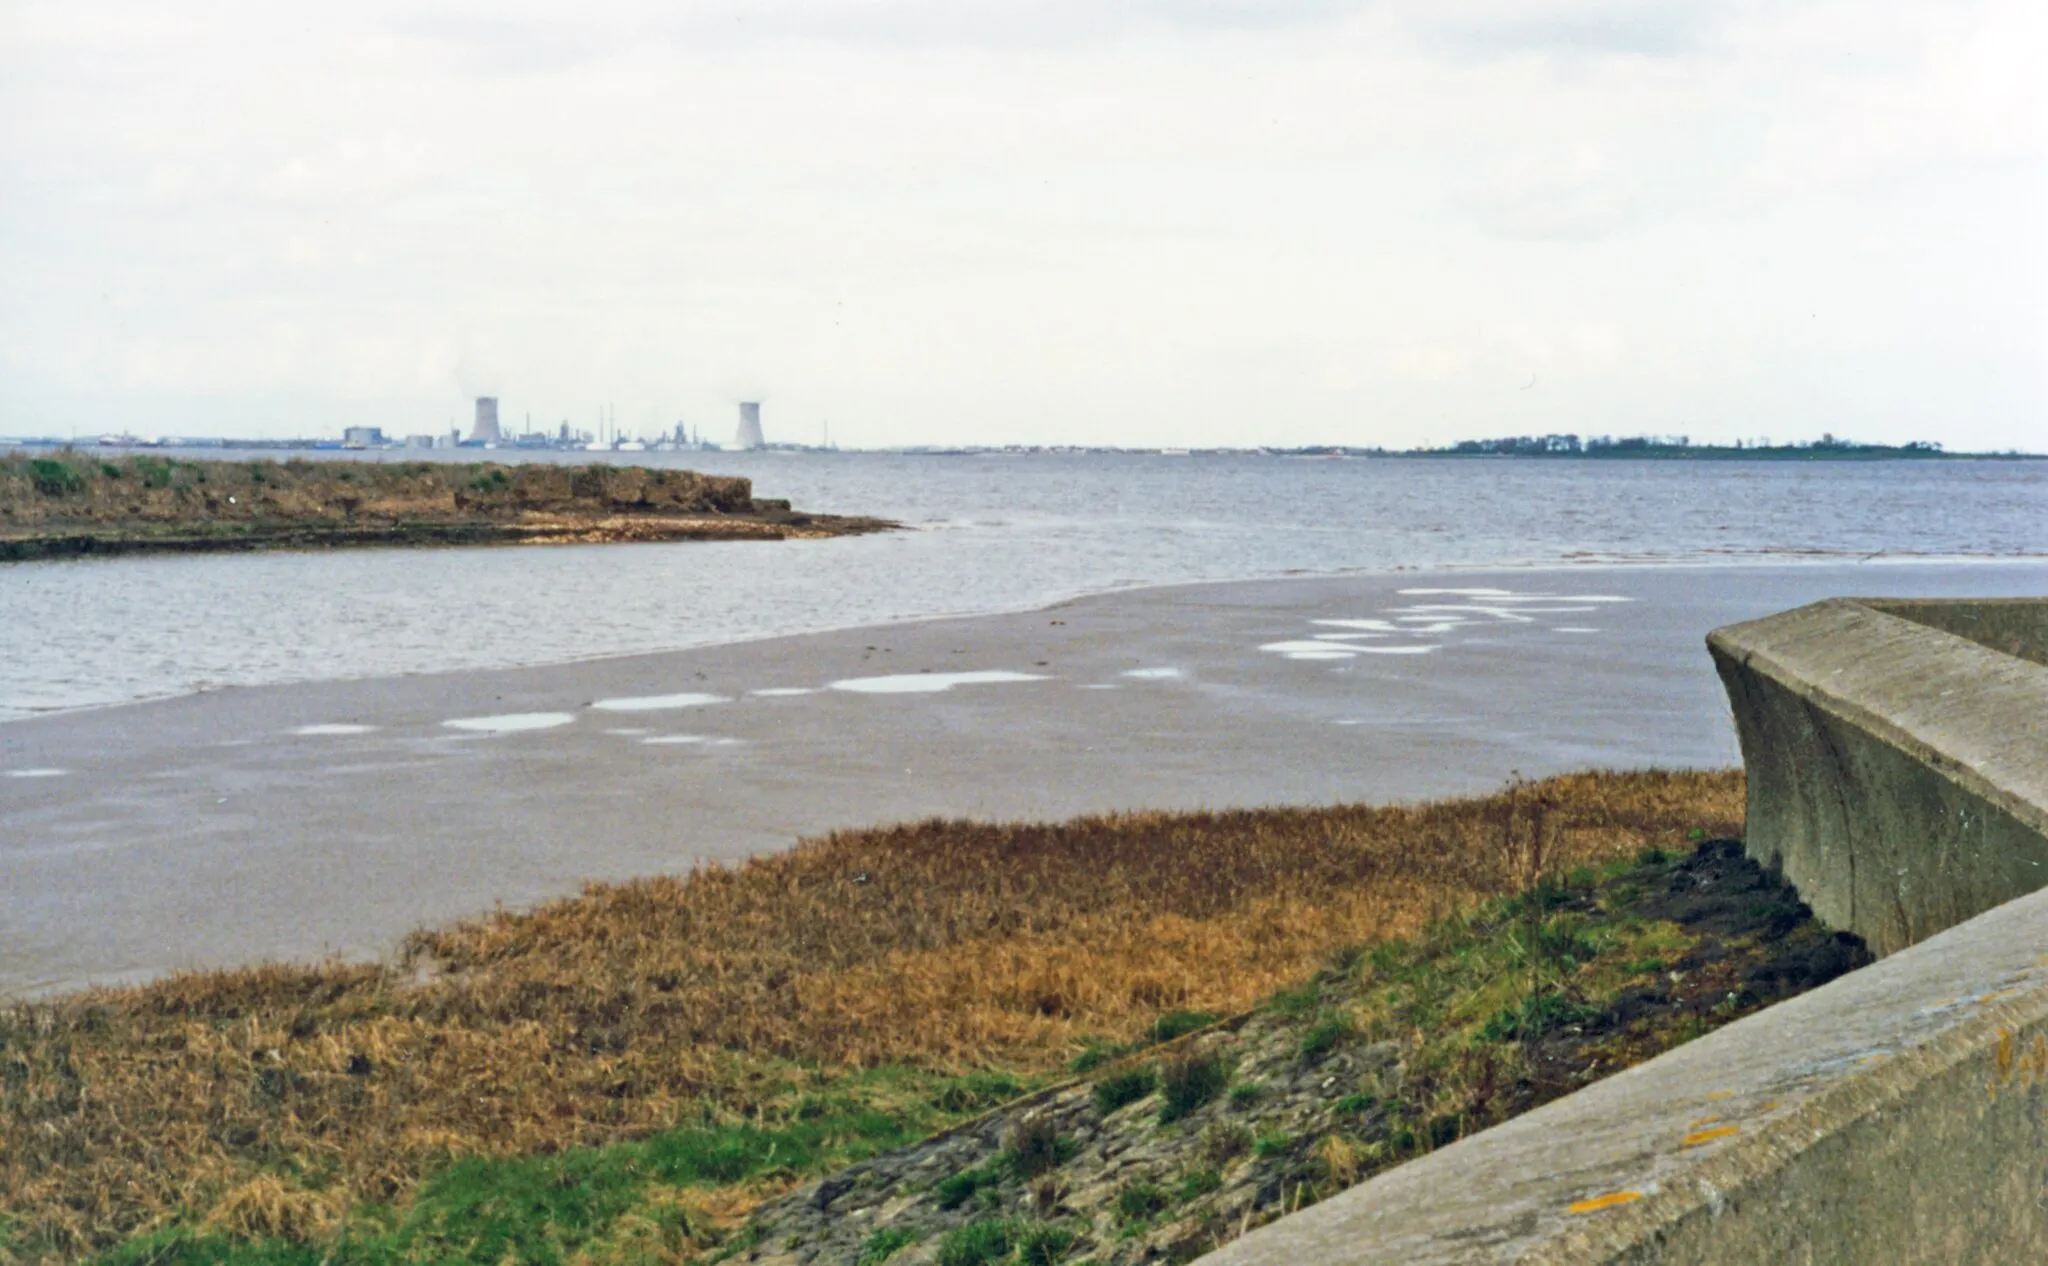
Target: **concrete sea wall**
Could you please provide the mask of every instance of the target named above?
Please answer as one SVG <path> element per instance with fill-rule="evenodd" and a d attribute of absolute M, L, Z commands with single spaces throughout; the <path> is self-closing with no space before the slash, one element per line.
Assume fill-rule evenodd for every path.
<path fill-rule="evenodd" d="M 2048 1260 L 2048 890 L 2048 601 L 1950 603 L 1836 599 L 1713 632 L 1708 647 L 1728 690 L 1749 776 L 1749 851 L 1782 870 L 1824 921 L 1859 932 L 1883 958 L 1875 964 L 1381 1176 L 1243 1238 L 1203 1260 L 1225 1266 L 1400 1262 L 1837 1263 Z"/>
<path fill-rule="evenodd" d="M 1836 599 L 1714 631 L 1707 643 L 1729 693 L 1749 780 L 1746 838 L 1752 857 L 1784 874 L 1823 921 L 1861 935 L 1876 953 L 1887 954 L 2048 883 L 2048 646 L 2048 602 L 1888 602 Z M 2033 652 L 2029 659 L 1990 648 L 1995 645 Z"/>

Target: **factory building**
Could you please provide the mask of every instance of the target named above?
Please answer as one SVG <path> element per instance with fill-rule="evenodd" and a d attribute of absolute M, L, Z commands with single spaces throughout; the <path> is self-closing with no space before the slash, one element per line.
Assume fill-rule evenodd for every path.
<path fill-rule="evenodd" d="M 746 398 L 739 406 L 739 434 L 733 435 L 733 449 L 767 449 L 769 437 L 762 434 L 762 407 Z"/>
<path fill-rule="evenodd" d="M 734 446 L 740 450 L 757 450 L 765 447 L 766 443 L 760 419 L 760 405 L 756 402 L 742 402 L 739 406 L 739 423 Z"/>
<path fill-rule="evenodd" d="M 475 420 L 470 443 L 499 443 L 502 439 L 498 419 L 498 400 L 494 397 L 477 397 L 475 404 Z"/>

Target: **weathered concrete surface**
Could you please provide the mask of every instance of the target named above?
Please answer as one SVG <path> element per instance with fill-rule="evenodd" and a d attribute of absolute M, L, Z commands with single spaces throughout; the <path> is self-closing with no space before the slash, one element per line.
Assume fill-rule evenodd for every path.
<path fill-rule="evenodd" d="M 2048 666 L 2048 600 L 2030 598 L 1914 599 L 1860 599 L 1862 605 L 1952 634 L 1999 652 Z"/>
<path fill-rule="evenodd" d="M 1748 851 L 1782 871 L 1824 921 L 1861 933 L 1882 961 L 1282 1220 L 1204 1259 L 1214 1263 L 1488 1262 L 1951 1262 L 2048 1260 L 2048 890 L 2048 746 L 2048 601 L 1830 600 L 1713 632 L 1708 645 L 1729 695 L 1749 776 Z"/>
<path fill-rule="evenodd" d="M 1729 695 L 1749 777 L 1747 841 L 1752 857 L 1784 872 L 1823 921 L 1860 934 L 1878 954 L 1890 953 L 2048 882 L 2048 666 L 1979 643 L 2039 652 L 2048 626 L 2048 602 L 1948 603 L 1834 599 L 1713 632 L 1707 642 Z"/>
<path fill-rule="evenodd" d="M 1615 1262 L 1728 1263 L 2018 1262 L 2048 1260 L 2048 893 L 2038 893 L 1992 910 L 1832 984 L 1752 1016 L 1550 1105 L 1410 1163 L 1243 1238 L 1202 1260 L 1215 1266 L 1285 1263 Z"/>

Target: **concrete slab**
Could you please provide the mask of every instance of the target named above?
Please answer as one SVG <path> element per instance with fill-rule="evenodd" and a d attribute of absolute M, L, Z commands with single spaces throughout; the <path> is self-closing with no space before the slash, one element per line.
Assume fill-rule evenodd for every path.
<path fill-rule="evenodd" d="M 2048 805 L 2048 667 L 2041 662 L 2048 603 L 1832 599 L 1711 633 L 1708 646 L 1730 697 L 1749 776 L 1748 851 L 1786 874 L 1824 921 L 1856 931 L 1888 958 L 1286 1218 L 1203 1260 L 1223 1266 L 1287 1262 L 1952 1262 L 2048 1260 Z"/>
<path fill-rule="evenodd" d="M 1824 922 L 1858 933 L 1881 955 L 2048 883 L 2048 666 L 2001 648 L 2029 649 L 2048 624 L 2048 599 L 2015 603 L 1906 603 L 1837 599 L 1714 631 L 1707 643 L 1728 690 L 1749 776 L 1747 846 L 1752 856 L 1787 876 Z"/>

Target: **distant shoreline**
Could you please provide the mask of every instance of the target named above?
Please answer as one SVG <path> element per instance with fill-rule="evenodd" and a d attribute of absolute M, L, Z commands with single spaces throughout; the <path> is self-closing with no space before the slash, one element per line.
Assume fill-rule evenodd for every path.
<path fill-rule="evenodd" d="M 571 450 L 513 445 L 490 448 L 465 444 L 459 451 L 466 457 L 517 465 L 566 454 L 600 459 L 595 464 L 611 465 L 604 457 L 692 452 L 712 460 L 748 455 L 909 456 L 1060 455 L 1386 459 L 1451 459 L 1504 458 L 1605 461 L 1875 462 L 2048 461 L 2048 453 L 2017 451 L 1953 452 L 1923 441 L 1899 446 L 1842 442 L 1756 446 L 1674 444 L 1628 439 L 1573 448 L 1541 448 L 1544 441 L 1577 437 L 1543 437 L 1462 442 L 1445 448 L 1392 449 L 1346 445 L 1310 445 L 1286 447 L 1190 447 L 1005 444 L 977 445 L 907 445 L 867 449 L 772 443 L 758 450 L 662 449 Z M 208 455 L 199 459 L 216 462 L 247 460 L 226 454 L 275 454 L 274 460 L 447 462 L 441 451 L 399 447 L 351 448 L 313 439 L 213 439 L 129 444 L 37 437 L 0 437 L 0 462 L 13 455 L 67 452 L 118 459 L 141 454 Z"/>
<path fill-rule="evenodd" d="M 420 463 L 349 463 L 254 460 L 192 461 L 138 454 L 114 460 L 100 453 L 66 449 L 44 457 L 0 457 L 0 562 L 140 553 L 199 553 L 275 550 L 821 538 L 889 530 L 897 524 L 867 517 L 804 514 L 782 500 L 756 500 L 749 479 L 643 467 Z"/>

